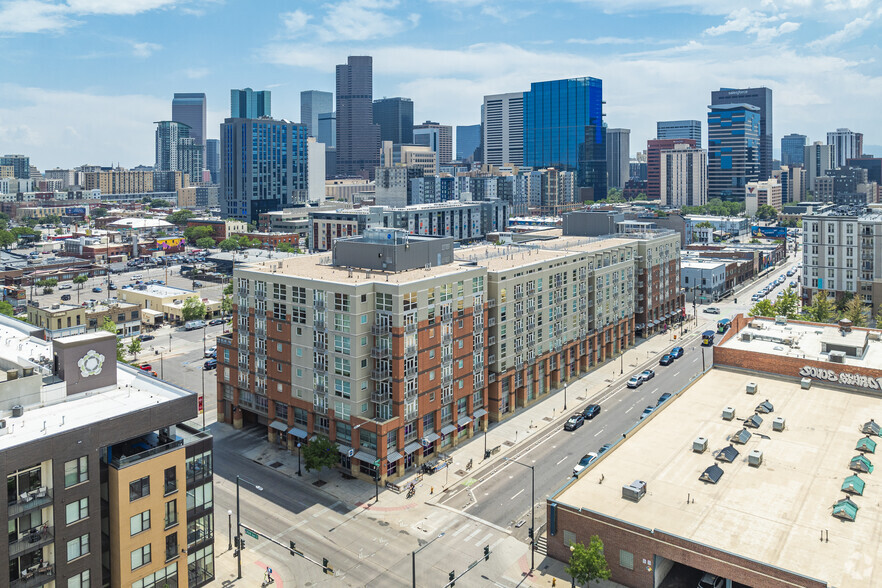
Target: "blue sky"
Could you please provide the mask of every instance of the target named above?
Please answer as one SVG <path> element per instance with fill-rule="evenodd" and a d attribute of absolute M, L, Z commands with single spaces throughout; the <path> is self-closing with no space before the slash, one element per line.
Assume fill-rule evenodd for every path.
<path fill-rule="evenodd" d="M 172 93 L 206 91 L 209 101 L 209 137 L 218 137 L 218 125 L 229 112 L 229 88 L 272 89 L 274 116 L 299 121 L 299 91 L 309 89 L 334 90 L 334 66 L 353 53 L 374 56 L 374 96 L 408 96 L 415 101 L 415 119 L 455 124 L 477 124 L 484 94 L 526 90 L 531 81 L 587 76 L 603 78 L 608 126 L 632 128 L 631 151 L 636 153 L 655 132 L 656 120 L 693 118 L 705 121 L 711 89 L 767 85 L 774 90 L 774 139 L 795 131 L 823 141 L 826 131 L 845 126 L 865 134 L 865 144 L 880 144 L 882 69 L 878 60 L 882 3 L 878 0 L 576 0 L 551 2 L 540 0 L 333 0 L 322 2 L 218 0 L 0 0 L 0 53 L 4 54 L 0 89 L 0 153 L 27 153 L 39 168 L 118 163 L 127 166 L 153 163 L 153 121 L 170 118 Z"/>

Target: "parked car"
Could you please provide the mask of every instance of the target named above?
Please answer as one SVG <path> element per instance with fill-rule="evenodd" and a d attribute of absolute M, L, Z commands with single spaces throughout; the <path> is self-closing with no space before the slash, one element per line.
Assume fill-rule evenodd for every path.
<path fill-rule="evenodd" d="M 674 359 L 677 359 L 683 356 L 684 352 L 684 348 L 679 346 L 673 348 L 670 354 L 672 355 Z"/>
<path fill-rule="evenodd" d="M 628 380 L 627 385 L 628 388 L 636 388 L 640 386 L 644 381 L 641 376 L 633 376 Z"/>
<path fill-rule="evenodd" d="M 590 452 L 587 454 L 585 454 L 578 464 L 574 467 L 573 472 L 573 476 L 576 476 L 598 457 L 598 454 L 594 452 Z"/>
<path fill-rule="evenodd" d="M 698 588 L 723 588 L 725 585 L 725 579 L 715 575 L 709 573 L 705 573 L 700 580 L 698 584 Z"/>
<path fill-rule="evenodd" d="M 208 359 L 204 364 L 203 368 L 204 370 L 208 370 L 215 369 L 217 366 L 217 360 L 215 359 Z"/>
<path fill-rule="evenodd" d="M 582 414 L 586 420 L 591 420 L 598 415 L 601 411 L 600 405 L 596 404 L 590 404 L 584 409 Z"/>
<path fill-rule="evenodd" d="M 642 413 L 639 419 L 639 420 L 643 420 L 644 419 L 654 412 L 654 411 L 656 407 L 652 406 L 647 406 Z"/>
<path fill-rule="evenodd" d="M 216 318 L 218 319 L 213 319 L 208 322 L 208 325 L 211 326 L 223 325 L 225 322 L 225 320 L 220 318 Z"/>
<path fill-rule="evenodd" d="M 660 359 L 659 364 L 665 366 L 669 365 L 674 362 L 674 358 L 669 354 L 664 354 Z"/>
<path fill-rule="evenodd" d="M 140 274 L 136 274 L 132 276 L 131 275 L 131 279 L 136 280 L 140 280 L 144 277 Z"/>
<path fill-rule="evenodd" d="M 193 287 L 195 288 L 199 288 L 203 287 L 203 285 L 202 283 L 198 281 L 194 281 L 193 283 Z"/>
<path fill-rule="evenodd" d="M 713 314 L 720 314 L 721 312 L 719 308 L 715 307 L 708 307 L 703 310 L 704 313 Z"/>
<path fill-rule="evenodd" d="M 115 291 L 117 290 L 117 286 L 113 284 L 111 284 L 108 286 L 108 290 L 111 291 Z"/>
<path fill-rule="evenodd" d="M 651 369 L 648 369 L 641 372 L 640 377 L 644 380 L 642 381 L 647 381 L 651 379 L 655 376 L 655 372 Z"/>
<path fill-rule="evenodd" d="M 150 363 L 145 363 L 138 366 L 141 370 L 149 372 L 152 371 L 152 367 Z"/>
<path fill-rule="evenodd" d="M 70 284 L 62 284 L 57 288 L 60 290 L 65 290 L 72 289 L 72 285 Z"/>
<path fill-rule="evenodd" d="M 217 348 L 215 347 L 217 346 L 213 346 L 208 348 L 205 352 L 205 357 L 212 357 L 212 354 L 216 353 Z"/>
<path fill-rule="evenodd" d="M 658 398 L 657 405 L 658 406 L 660 405 L 672 397 L 672 393 L 664 393 Z"/>
<path fill-rule="evenodd" d="M 598 452 L 598 456 L 602 455 L 603 454 L 610 449 L 611 449 L 612 445 L 608 443 L 603 445 L 602 445 Z"/>
<path fill-rule="evenodd" d="M 580 413 L 576 413 L 567 420 L 564 426 L 564 431 L 573 431 L 580 427 L 584 424 L 584 416 Z"/>
<path fill-rule="evenodd" d="M 96 293 L 100 293 L 102 292 L 102 288 L 97 286 L 92 288 L 92 292 Z"/>
<path fill-rule="evenodd" d="M 150 341 L 155 339 L 155 336 L 148 334 L 141 334 L 137 337 L 141 342 L 145 342 Z"/>
<path fill-rule="evenodd" d="M 61 296 L 61 300 L 63 301 L 67 301 L 71 300 L 71 295 L 69 294 L 64 294 Z"/>
<path fill-rule="evenodd" d="M 198 329 L 202 328 L 206 326 L 206 322 L 203 320 L 192 320 L 186 322 L 184 326 L 185 330 L 189 331 Z"/>

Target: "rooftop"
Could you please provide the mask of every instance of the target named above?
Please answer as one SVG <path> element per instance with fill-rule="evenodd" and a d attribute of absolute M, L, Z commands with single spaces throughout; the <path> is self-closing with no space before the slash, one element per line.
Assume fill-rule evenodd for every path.
<path fill-rule="evenodd" d="M 879 398 L 828 388 L 815 382 L 810 389 L 801 389 L 798 381 L 713 369 L 680 395 L 664 404 L 627 440 L 603 456 L 583 477 L 554 498 L 557 502 L 593 510 L 637 525 L 659 530 L 828 582 L 832 586 L 882 586 L 882 544 L 874 540 L 882 523 L 882 480 L 870 474 L 860 476 L 866 483 L 863 494 L 852 499 L 861 507 L 854 522 L 841 523 L 832 517 L 832 506 L 844 497 L 840 486 L 853 473 L 848 467 L 865 421 L 882 416 L 882 402 Z M 715 453 L 729 445 L 728 437 L 742 428 L 738 420 L 751 416 L 756 406 L 768 398 L 775 408 L 746 444 L 732 464 L 715 461 Z M 621 498 L 621 488 L 636 479 L 647 482 L 647 494 L 638 504 Z M 703 483 L 698 477 L 715 462 L 725 472 L 716 484 Z M 699 436 L 709 439 L 708 451 L 702 454 L 692 452 L 692 442 Z M 763 450 L 763 463 L 758 467 L 748 466 L 748 454 L 755 449 Z M 726 406 L 735 407 L 736 421 L 725 421 L 720 416 Z M 786 429 L 782 432 L 772 432 L 773 418 L 785 417 Z M 758 384 L 760 390 L 752 396 L 744 392 L 749 381 Z M 831 530 L 829 542 L 819 542 L 818 535 L 821 529 Z M 695 501 L 686 503 L 687 494 Z"/>
<path fill-rule="evenodd" d="M 163 220 L 151 218 L 123 218 L 107 225 L 112 228 L 139 229 L 168 228 L 174 226 L 170 223 Z"/>
<path fill-rule="evenodd" d="M 163 285 L 153 284 L 151 285 L 146 285 L 143 290 L 139 288 L 126 288 L 121 291 L 124 292 L 136 292 L 143 295 L 165 298 L 167 297 L 178 296 L 189 297 L 198 294 L 197 292 L 190 290 Z"/>

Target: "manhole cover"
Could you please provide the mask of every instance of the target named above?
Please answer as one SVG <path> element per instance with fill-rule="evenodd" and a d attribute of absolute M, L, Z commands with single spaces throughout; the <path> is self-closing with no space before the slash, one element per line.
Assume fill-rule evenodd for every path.
<path fill-rule="evenodd" d="M 465 476 L 467 472 L 464 470 L 457 470 L 455 473 L 456 475 L 461 476 Z"/>
<path fill-rule="evenodd" d="M 277 468 L 283 465 L 283 463 L 278 461 L 270 464 L 270 467 L 275 468 Z"/>
<path fill-rule="evenodd" d="M 510 447 L 514 445 L 514 443 L 510 441 L 504 441 L 503 444 Z"/>
<path fill-rule="evenodd" d="M 316 481 L 312 483 L 317 487 L 321 487 L 325 485 L 326 483 L 326 481 L 322 480 L 316 480 Z"/>
<path fill-rule="evenodd" d="M 543 417 L 543 420 L 550 422 L 553 420 L 551 417 L 545 416 L 547 417 Z"/>

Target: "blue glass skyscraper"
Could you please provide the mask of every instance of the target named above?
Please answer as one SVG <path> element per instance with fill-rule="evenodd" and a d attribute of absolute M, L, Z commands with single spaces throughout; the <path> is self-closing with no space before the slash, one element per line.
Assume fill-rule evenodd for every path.
<path fill-rule="evenodd" d="M 791 133 L 781 138 L 781 164 L 787 166 L 797 165 L 804 166 L 804 152 L 807 141 L 807 137 L 804 135 Z"/>
<path fill-rule="evenodd" d="M 530 91 L 524 93 L 524 165 L 537 168 L 552 167 L 562 170 L 576 172 L 577 188 L 593 188 L 594 200 L 607 198 L 605 125 L 602 120 L 602 80 L 594 78 L 585 77 L 533 83 Z"/>
<path fill-rule="evenodd" d="M 258 118 L 266 116 L 271 116 L 271 91 L 267 90 L 263 91 L 254 91 L 250 88 L 243 89 L 231 89 L 231 118 Z"/>
<path fill-rule="evenodd" d="M 724 104 L 711 106 L 708 115 L 708 199 L 719 198 L 724 200 L 741 202 L 745 200 L 747 183 L 760 180 L 760 108 L 749 104 Z"/>

